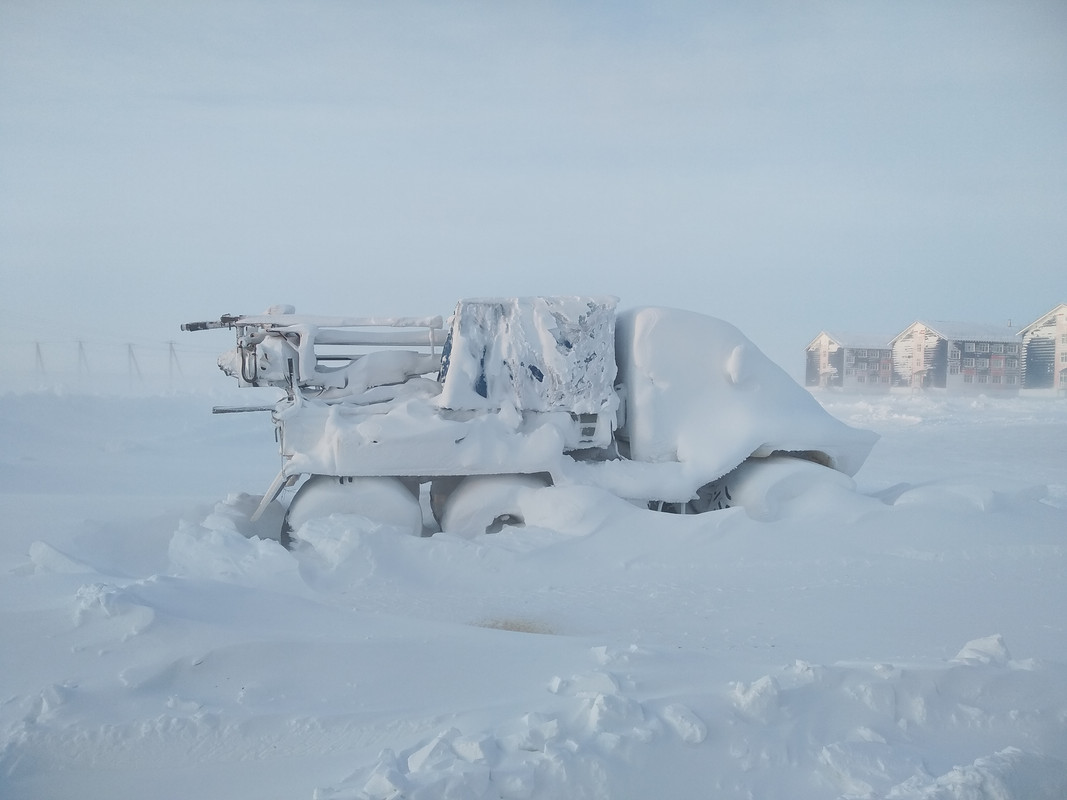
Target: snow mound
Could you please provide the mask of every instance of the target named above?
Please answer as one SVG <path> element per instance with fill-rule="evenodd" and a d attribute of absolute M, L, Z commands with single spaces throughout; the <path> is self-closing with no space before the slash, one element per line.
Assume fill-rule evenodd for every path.
<path fill-rule="evenodd" d="M 1011 661 L 1011 657 L 1004 642 L 1003 637 L 998 634 L 992 636 L 974 640 L 966 644 L 956 656 L 955 660 L 963 663 L 974 662 L 1003 665 L 1007 664 Z"/>

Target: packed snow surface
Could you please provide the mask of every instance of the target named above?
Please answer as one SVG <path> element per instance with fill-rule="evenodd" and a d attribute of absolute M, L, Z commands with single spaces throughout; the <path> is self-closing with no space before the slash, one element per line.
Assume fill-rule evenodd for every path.
<path fill-rule="evenodd" d="M 280 508 L 251 524 L 248 517 L 279 467 L 268 415 L 209 415 L 219 396 L 132 398 L 48 395 L 0 396 L 0 499 L 5 545 L 0 555 L 0 797 L 9 798 L 613 798 L 884 798 L 888 800 L 1054 800 L 1067 795 L 1067 402 L 1042 398 L 817 395 L 834 417 L 882 435 L 851 488 L 830 483 L 784 497 L 766 514 L 734 509 L 692 517 L 650 512 L 588 485 L 529 489 L 525 527 L 477 537 L 407 536 L 354 515 L 309 520 L 291 552 L 277 544 Z"/>

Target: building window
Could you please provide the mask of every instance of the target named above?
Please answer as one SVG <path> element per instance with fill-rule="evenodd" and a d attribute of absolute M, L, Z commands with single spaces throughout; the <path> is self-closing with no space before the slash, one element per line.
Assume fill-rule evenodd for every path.
<path fill-rule="evenodd" d="M 1017 354 L 1019 351 L 1019 346 L 1016 344 L 1007 344 L 1006 347 L 1006 352 L 1009 354 Z"/>
<path fill-rule="evenodd" d="M 1017 384 L 1017 376 L 1013 375 L 1007 375 L 1005 381 L 1008 384 Z"/>
<path fill-rule="evenodd" d="M 978 358 L 977 361 L 977 367 L 980 369 L 988 369 L 990 365 L 990 360 L 987 358 Z"/>
<path fill-rule="evenodd" d="M 963 358 L 963 367 L 975 367 L 975 360 L 973 357 Z"/>
<path fill-rule="evenodd" d="M 865 376 L 861 374 L 856 376 L 856 382 L 859 383 L 864 383 L 865 381 Z"/>
<path fill-rule="evenodd" d="M 977 378 L 977 382 L 980 383 L 987 383 L 988 381 L 988 376 L 986 375 L 979 375 Z"/>
<path fill-rule="evenodd" d="M 992 346 L 992 353 L 1004 353 L 1005 348 L 1004 344 L 997 343 Z"/>
<path fill-rule="evenodd" d="M 959 364 L 955 363 L 949 365 L 949 375 L 958 375 L 960 370 Z"/>
<path fill-rule="evenodd" d="M 1067 351 L 1065 351 L 1060 353 L 1060 362 L 1063 363 L 1067 363 Z"/>
<path fill-rule="evenodd" d="M 982 342 L 977 344 L 977 351 L 983 353 L 988 353 L 990 350 L 990 344 L 987 342 Z"/>
<path fill-rule="evenodd" d="M 1010 358 L 1005 360 L 1005 366 L 1010 369 L 1017 369 L 1019 365 L 1018 359 Z"/>
<path fill-rule="evenodd" d="M 858 349 L 854 351 L 857 358 L 866 359 L 867 357 L 867 349 Z"/>
<path fill-rule="evenodd" d="M 967 352 L 975 352 L 975 342 L 966 342 L 964 345 L 964 350 Z"/>
<path fill-rule="evenodd" d="M 991 381 L 994 384 L 1000 384 L 1002 381 L 1002 377 L 999 375 L 993 375 Z"/>
<path fill-rule="evenodd" d="M 973 383 L 974 377 L 975 376 L 968 374 L 964 374 L 963 379 L 964 383 Z"/>
<path fill-rule="evenodd" d="M 959 360 L 961 357 L 961 352 L 957 346 L 953 345 L 949 351 L 949 360 Z"/>
<path fill-rule="evenodd" d="M 854 375 L 854 369 L 850 368 L 846 368 L 845 373 L 846 376 L 850 376 Z"/>

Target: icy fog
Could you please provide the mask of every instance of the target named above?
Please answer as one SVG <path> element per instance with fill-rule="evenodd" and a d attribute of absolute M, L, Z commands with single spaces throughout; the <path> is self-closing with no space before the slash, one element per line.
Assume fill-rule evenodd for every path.
<path fill-rule="evenodd" d="M 1067 404 L 1051 399 L 817 396 L 835 417 L 882 434 L 851 492 L 830 488 L 789 499 L 760 521 L 737 509 L 687 517 L 647 512 L 599 490 L 577 487 L 536 489 L 525 528 L 472 539 L 400 536 L 351 516 L 308 523 L 291 553 L 277 545 L 277 516 L 251 527 L 246 518 L 279 466 L 269 420 L 262 414 L 211 416 L 210 405 L 235 398 L 201 395 L 142 398 L 10 394 L 0 398 L 0 498 L 5 542 L 0 567 L 0 796 L 16 798 L 414 798 L 703 797 L 1053 800 L 1067 792 Z"/>

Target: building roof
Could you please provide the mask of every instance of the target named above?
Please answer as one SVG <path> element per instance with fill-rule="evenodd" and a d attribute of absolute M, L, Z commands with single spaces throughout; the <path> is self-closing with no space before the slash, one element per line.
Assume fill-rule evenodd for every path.
<path fill-rule="evenodd" d="M 858 333 L 824 330 L 809 343 L 809 348 L 817 341 L 820 336 L 825 335 L 841 347 L 852 349 L 890 349 L 892 337 L 884 334 Z"/>
<path fill-rule="evenodd" d="M 1019 329 L 1004 325 L 980 323 L 933 320 L 916 320 L 893 338 L 894 342 L 917 325 L 922 325 L 946 340 L 958 341 L 1018 342 Z"/>
<path fill-rule="evenodd" d="M 1067 313 L 1067 303 L 1062 303 L 1044 314 L 1036 320 L 1019 331 L 1020 335 L 1023 335 L 1034 328 L 1041 327 L 1053 316 L 1059 313 Z"/>

